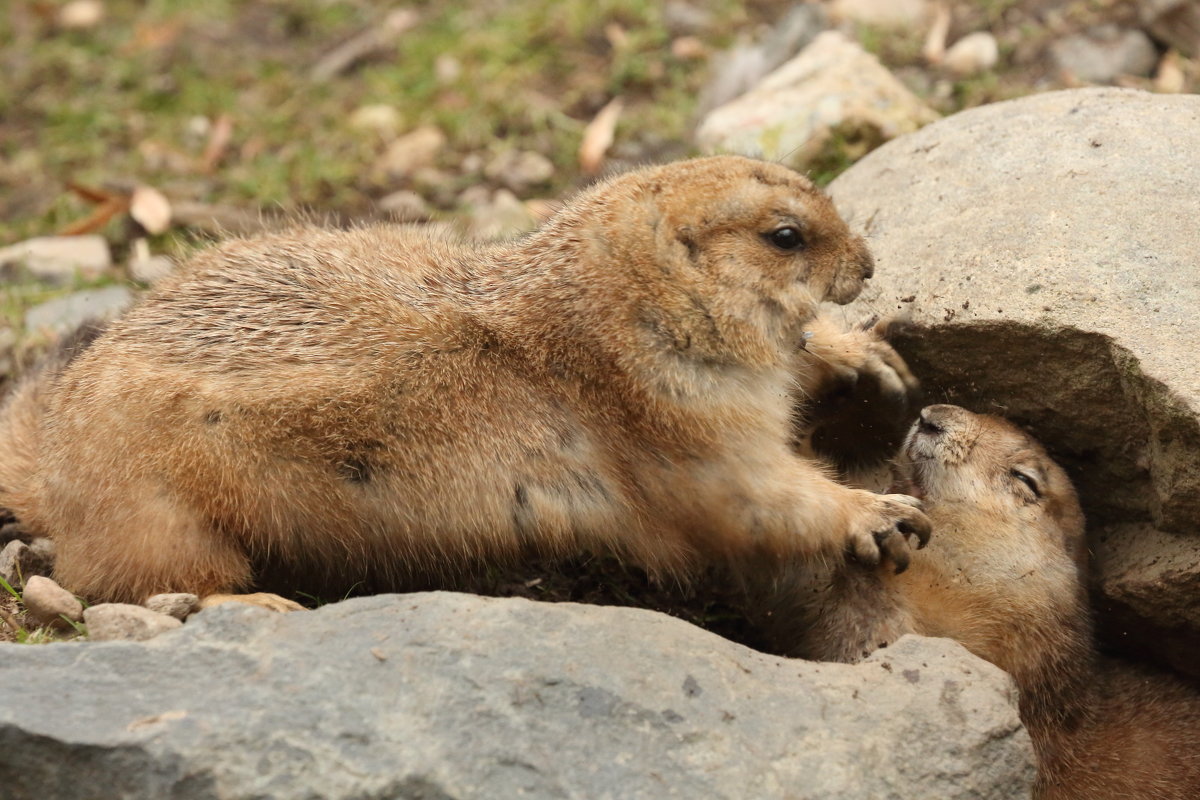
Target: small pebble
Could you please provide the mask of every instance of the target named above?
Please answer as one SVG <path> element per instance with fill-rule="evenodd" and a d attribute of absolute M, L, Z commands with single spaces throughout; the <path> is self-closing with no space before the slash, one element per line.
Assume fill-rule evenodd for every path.
<path fill-rule="evenodd" d="M 59 26 L 65 29 L 78 30 L 92 28 L 102 21 L 105 13 L 104 3 L 99 0 L 72 0 L 59 9 L 56 20 Z"/>
<path fill-rule="evenodd" d="M 76 597 L 48 577 L 34 575 L 27 580 L 22 595 L 22 599 L 29 614 L 34 620 L 43 625 L 52 624 L 65 627 L 64 617 L 76 622 L 83 620 L 84 608 Z"/>
<path fill-rule="evenodd" d="M 387 195 L 378 201 L 379 208 L 391 215 L 394 220 L 401 222 L 412 222 L 430 219 L 430 212 L 429 205 L 420 194 L 407 190 L 401 190 Z"/>
<path fill-rule="evenodd" d="M 145 608 L 160 614 L 165 614 L 180 620 L 186 619 L 199 605 L 200 601 L 197 595 L 189 593 L 166 593 L 154 595 L 145 601 Z"/>
<path fill-rule="evenodd" d="M 166 631 L 180 627 L 183 623 L 174 617 L 150 610 L 142 606 L 120 603 L 105 603 L 87 608 L 83 613 L 83 618 L 86 625 L 88 638 L 93 641 L 111 641 L 115 640 L 142 641 L 152 638 Z"/>
<path fill-rule="evenodd" d="M 515 193 L 523 193 L 533 186 L 544 184 L 552 178 L 555 170 L 552 162 L 541 154 L 531 151 L 506 150 L 497 155 L 485 166 L 484 173 L 489 179 L 499 182 Z"/>
<path fill-rule="evenodd" d="M 0 578 L 2 578 L 15 588 L 20 588 L 24 581 L 35 575 L 48 574 L 52 566 L 43 555 L 20 540 L 12 540 L 0 552 Z"/>
<path fill-rule="evenodd" d="M 964 77 L 981 73 L 995 66 L 999 56 L 998 42 L 990 32 L 975 32 L 964 37 L 951 46 L 942 59 L 942 66 L 952 73 Z"/>

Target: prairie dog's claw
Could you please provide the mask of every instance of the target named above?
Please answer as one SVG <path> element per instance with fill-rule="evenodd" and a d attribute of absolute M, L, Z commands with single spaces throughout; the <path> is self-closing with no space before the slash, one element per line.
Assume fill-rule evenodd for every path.
<path fill-rule="evenodd" d="M 863 492 L 870 498 L 864 514 L 850 532 L 850 549 L 856 559 L 869 566 L 875 566 L 885 559 L 893 563 L 896 573 L 903 572 L 908 566 L 910 558 L 909 536 L 916 536 L 918 550 L 929 541 L 932 525 L 921 509 L 921 500 L 910 496 L 897 494 L 879 495 Z"/>

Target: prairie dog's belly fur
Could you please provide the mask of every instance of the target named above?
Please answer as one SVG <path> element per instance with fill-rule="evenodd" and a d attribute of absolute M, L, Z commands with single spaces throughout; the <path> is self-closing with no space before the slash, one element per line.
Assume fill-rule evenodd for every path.
<path fill-rule="evenodd" d="M 475 249 L 392 226 L 333 232 L 306 228 L 207 250 L 113 326 L 61 373 L 47 374 L 36 415 L 27 399 L 14 404 L 1 422 L 15 432 L 18 418 L 36 418 L 35 449 L 18 460 L 33 469 L 0 469 L 0 504 L 58 543 L 56 575 L 67 588 L 93 599 L 139 600 L 154 592 L 228 593 L 255 585 L 255 562 L 266 557 L 301 570 L 321 565 L 346 589 L 364 574 L 446 569 L 519 553 L 613 552 L 654 572 L 685 573 L 702 564 L 840 554 L 847 546 L 867 562 L 903 555 L 906 534 L 928 535 L 928 523 L 910 498 L 850 490 L 789 449 L 792 393 L 800 335 L 821 300 L 849 301 L 872 273 L 872 258 L 816 188 L 782 166 L 720 156 L 645 169 L 586 191 L 531 237 L 508 244 Z"/>

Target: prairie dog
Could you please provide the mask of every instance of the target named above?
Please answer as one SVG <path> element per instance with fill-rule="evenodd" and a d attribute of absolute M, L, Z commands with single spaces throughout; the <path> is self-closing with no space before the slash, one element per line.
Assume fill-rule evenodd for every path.
<path fill-rule="evenodd" d="M 532 553 L 555 556 L 587 550 L 617 553 L 657 574 L 685 575 L 706 563 L 782 562 L 850 551 L 864 562 L 904 558 L 908 534 L 927 539 L 929 524 L 914 498 L 849 489 L 789 449 L 790 418 L 803 333 L 821 301 L 850 302 L 873 272 L 873 258 L 819 189 L 787 168 L 737 157 L 713 157 L 642 169 L 585 191 L 528 238 L 490 247 L 468 247 L 397 226 L 335 231 L 308 228 L 225 244 L 204 252 L 111 327 L 42 390 L 35 452 L 9 462 L 29 469 L 0 468 L 0 504 L 57 543 L 56 576 L 67 589 L 95 600 L 137 601 L 166 590 L 217 596 L 253 588 L 259 562 L 320 574 L 325 584 L 346 589 L 370 575 L 382 579 Z"/>
<path fill-rule="evenodd" d="M 1175 678 L 1101 657 L 1094 644 L 1084 580 L 1087 558 L 1083 515 L 1068 476 L 1031 437 L 1001 418 L 973 414 L 956 406 L 936 405 L 924 409 L 904 445 L 899 465 L 912 490 L 924 497 L 937 534 L 929 548 L 915 555 L 905 575 L 880 575 L 916 633 L 952 638 L 1011 674 L 1019 687 L 1021 716 L 1031 734 L 1040 765 L 1034 796 L 1043 800 L 1162 800 L 1200 797 L 1200 694 Z"/>

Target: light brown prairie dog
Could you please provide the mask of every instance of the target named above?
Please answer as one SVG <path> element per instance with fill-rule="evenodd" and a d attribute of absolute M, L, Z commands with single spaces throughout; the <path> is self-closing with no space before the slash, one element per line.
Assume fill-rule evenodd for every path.
<path fill-rule="evenodd" d="M 157 592 L 231 593 L 254 588 L 261 568 L 314 575 L 335 588 L 534 552 L 555 556 L 595 550 L 617 553 L 656 573 L 683 574 L 706 563 L 775 562 L 851 551 L 867 562 L 905 555 L 907 533 L 927 537 L 929 524 L 910 496 L 873 494 L 840 485 L 788 447 L 798 348 L 820 301 L 849 302 L 873 273 L 872 257 L 820 190 L 788 168 L 736 157 L 714 157 L 642 169 L 583 192 L 530 237 L 489 248 L 469 247 L 396 226 L 334 231 L 309 228 L 228 243 L 202 253 L 117 323 L 43 388 L 35 451 L 0 465 L 0 504 L 57 543 L 56 576 L 66 588 L 91 599 L 137 601 Z"/>
<path fill-rule="evenodd" d="M 1035 440 L 1006 421 L 944 404 L 923 410 L 903 447 L 901 466 L 914 492 L 922 495 L 937 533 L 929 547 L 914 556 L 905 574 L 878 576 L 894 594 L 915 632 L 952 638 L 1011 674 L 1019 687 L 1021 715 L 1033 739 L 1040 766 L 1034 796 L 1043 800 L 1185 800 L 1200 797 L 1200 694 L 1173 677 L 1102 658 L 1094 646 L 1084 582 L 1087 556 L 1083 516 L 1068 477 Z"/>

